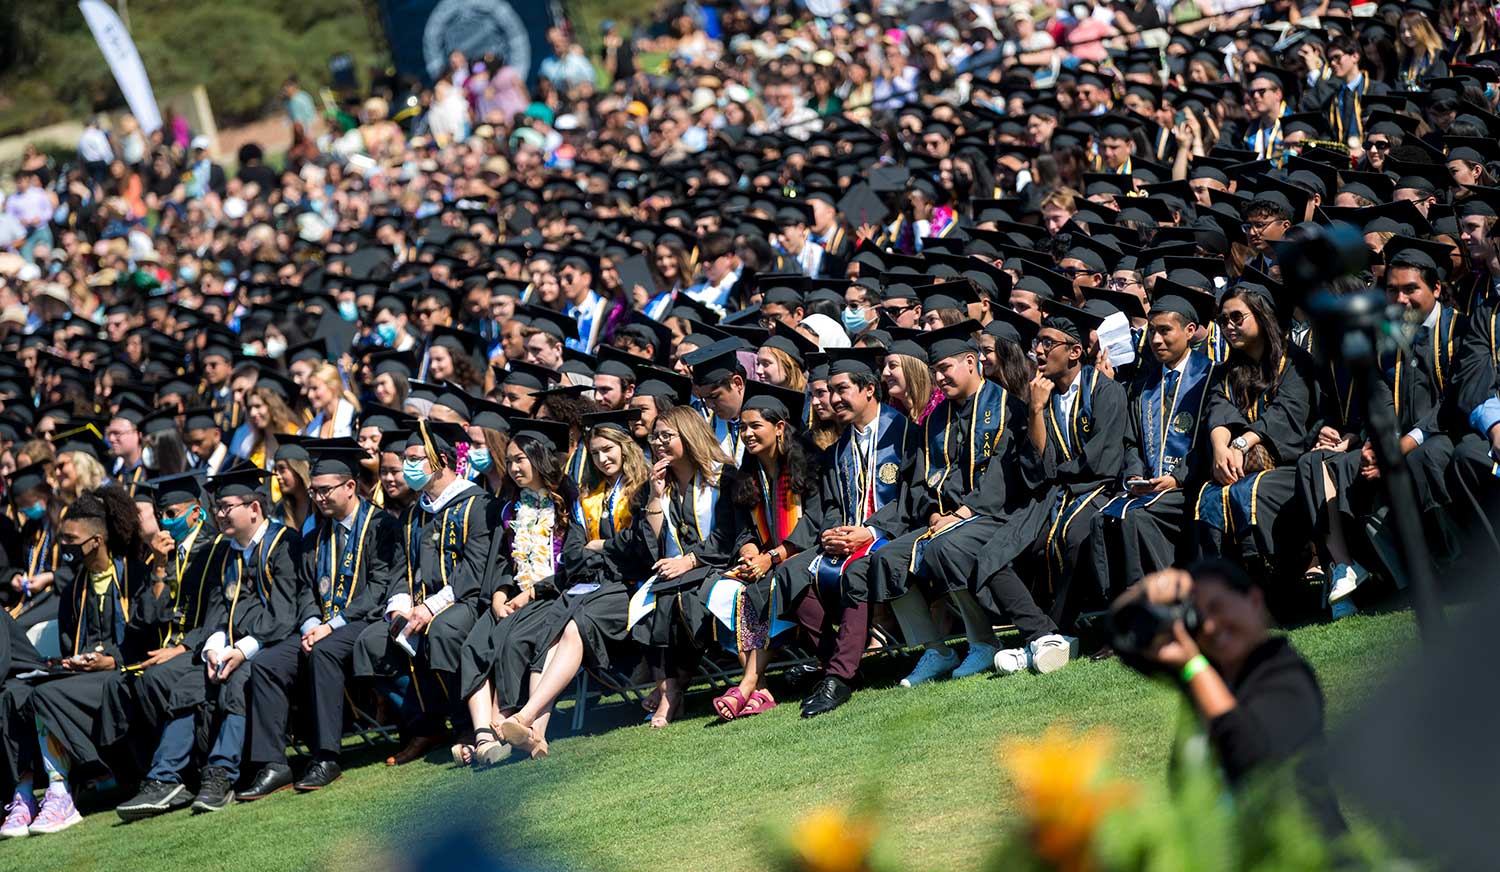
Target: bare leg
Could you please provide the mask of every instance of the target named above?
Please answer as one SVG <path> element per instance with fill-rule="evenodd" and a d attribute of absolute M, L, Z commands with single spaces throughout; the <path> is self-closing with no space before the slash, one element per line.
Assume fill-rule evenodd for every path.
<path fill-rule="evenodd" d="M 1326 497 L 1324 507 L 1324 512 L 1328 530 L 1325 546 L 1331 562 L 1336 563 L 1348 564 L 1353 562 L 1350 554 L 1342 525 L 1342 517 L 1334 505 L 1337 494 L 1326 463 L 1320 465 Z"/>
<path fill-rule="evenodd" d="M 467 708 L 475 729 L 493 727 L 495 721 L 493 717 L 496 710 L 496 703 L 490 682 L 486 680 L 467 700 Z"/>
<path fill-rule="evenodd" d="M 683 703 L 680 679 L 674 676 L 670 676 L 659 682 L 660 701 L 657 709 L 651 720 L 652 728 L 659 729 L 664 727 L 677 717 L 678 711 Z"/>
<path fill-rule="evenodd" d="M 763 687 L 765 670 L 769 657 L 768 648 L 759 648 L 744 653 L 745 665 L 744 677 L 738 686 L 743 698 L 748 699 L 751 693 Z"/>

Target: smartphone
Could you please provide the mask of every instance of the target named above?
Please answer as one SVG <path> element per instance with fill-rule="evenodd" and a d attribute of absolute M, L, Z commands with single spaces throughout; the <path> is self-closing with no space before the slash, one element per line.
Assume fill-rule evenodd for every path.
<path fill-rule="evenodd" d="M 1186 111 L 1178 110 L 1174 116 L 1174 125 L 1182 125 L 1187 119 Z"/>
<path fill-rule="evenodd" d="M 1141 478 L 1133 478 L 1127 480 L 1125 483 L 1127 488 L 1133 489 L 1140 487 L 1148 486 L 1151 484 L 1150 480 Z"/>
<path fill-rule="evenodd" d="M 390 637 L 394 639 L 401 635 L 408 623 L 407 617 L 403 615 L 397 615 L 391 619 L 389 630 Z"/>

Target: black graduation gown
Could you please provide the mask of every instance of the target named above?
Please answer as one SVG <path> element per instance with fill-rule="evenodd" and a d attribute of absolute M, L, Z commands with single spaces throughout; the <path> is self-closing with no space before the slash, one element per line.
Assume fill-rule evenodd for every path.
<path fill-rule="evenodd" d="M 412 639 L 418 653 L 415 661 L 390 639 L 385 623 L 369 626 L 361 637 L 355 653 L 355 674 L 361 676 L 393 676 L 417 668 L 455 675 L 460 670 L 462 646 L 485 603 L 485 575 L 494 530 L 498 523 L 498 509 L 483 489 L 471 483 L 451 497 L 436 513 L 427 511 L 420 500 L 403 513 L 399 527 L 402 546 L 395 586 L 389 592 L 390 598 L 404 593 L 415 606 L 451 587 L 452 603 L 433 618 L 420 639 Z"/>
<path fill-rule="evenodd" d="M 1259 398 L 1248 412 L 1240 410 L 1231 397 L 1227 377 L 1209 399 L 1208 428 L 1226 427 L 1234 437 L 1247 432 L 1256 432 L 1276 466 L 1268 470 L 1248 475 L 1227 487 L 1210 480 L 1199 490 L 1195 511 L 1201 548 L 1208 554 L 1222 554 L 1230 543 L 1237 543 L 1248 556 L 1253 555 L 1272 566 L 1284 543 L 1300 541 L 1296 528 L 1303 523 L 1301 512 L 1281 512 L 1296 493 L 1298 460 L 1317 438 L 1316 376 L 1310 355 L 1298 348 L 1289 347 L 1281 364 L 1279 376 L 1271 391 Z"/>
<path fill-rule="evenodd" d="M 597 571 L 587 576 L 574 574 L 585 564 L 585 534 L 582 527 L 570 519 L 561 531 L 553 530 L 555 573 L 533 583 L 533 600 L 505 618 L 498 619 L 488 601 L 499 590 L 512 599 L 523 592 L 515 577 L 517 566 L 514 543 L 515 502 L 511 500 L 500 509 L 500 535 L 493 537 L 486 575 L 486 602 L 463 646 L 460 673 L 461 697 L 468 698 L 488 679 L 505 708 L 520 707 L 529 689 L 529 674 L 540 670 L 547 652 L 570 620 L 576 620 L 585 643 L 586 657 L 601 657 L 607 665 L 606 641 L 623 637 L 628 595 L 623 584 Z M 565 597 L 564 591 L 575 590 L 574 583 L 580 585 L 573 596 Z M 587 590 L 594 583 L 600 587 Z"/>
<path fill-rule="evenodd" d="M 1141 580 L 1146 574 L 1190 560 L 1192 538 L 1181 535 L 1186 527 L 1188 497 L 1206 477 L 1212 461 L 1204 424 L 1208 398 L 1216 387 L 1217 371 L 1205 352 L 1192 351 L 1185 369 L 1168 391 L 1169 371 L 1153 361 L 1133 387 L 1124 440 L 1124 463 L 1120 483 L 1121 492 L 1092 518 L 1088 555 L 1093 560 L 1094 574 L 1106 598 Z M 1145 496 L 1132 496 L 1124 484 L 1135 479 L 1148 480 L 1170 474 L 1179 484 L 1175 489 Z"/>
<path fill-rule="evenodd" d="M 732 553 L 737 555 L 746 544 L 753 543 L 764 553 L 783 545 L 787 558 L 760 578 L 745 585 L 740 595 L 739 610 L 749 623 L 760 623 L 792 612 L 794 599 L 810 585 L 809 556 L 818 549 L 820 532 L 825 526 L 821 489 L 815 482 L 810 494 L 793 494 L 786 482 L 775 487 L 782 495 L 779 500 L 766 494 L 765 482 L 757 476 L 756 491 L 760 496 L 760 505 L 748 508 L 740 505 L 737 519 L 740 535 Z M 797 508 L 797 519 L 784 530 L 777 527 L 788 519 L 793 501 Z M 723 639 L 733 634 L 721 623 L 713 631 Z M 739 485 L 738 480 L 728 488 L 730 498 L 736 498 Z M 744 648 L 745 639 L 741 638 L 737 650 Z M 782 520 L 768 519 L 768 515 L 778 516 Z"/>
<path fill-rule="evenodd" d="M 1045 564 L 1039 577 L 1045 578 L 1052 605 L 1050 615 L 1058 624 L 1065 624 L 1066 611 L 1076 609 L 1083 600 L 1072 594 L 1071 587 L 1081 548 L 1088 537 L 1094 515 L 1108 502 L 1108 493 L 1120 479 L 1125 460 L 1124 435 L 1127 429 L 1128 400 L 1124 386 L 1102 376 L 1090 366 L 1083 366 L 1076 378 L 1080 388 L 1071 415 L 1062 408 L 1063 399 L 1054 392 L 1045 415 L 1047 429 L 1044 450 L 1039 453 L 1028 437 L 1021 450 L 1020 461 L 1025 483 L 1038 490 L 1046 488 L 1046 518 L 1033 546 Z M 1092 561 L 1084 564 L 1091 571 Z"/>
<path fill-rule="evenodd" d="M 228 546 L 214 582 L 206 585 L 203 619 L 197 628 L 185 632 L 182 644 L 192 643 L 189 652 L 143 672 L 136 684 L 138 702 L 151 721 L 159 724 L 210 703 L 220 712 L 246 714 L 246 686 L 255 661 L 243 663 L 225 682 L 209 684 L 202 650 L 215 633 L 224 633 L 224 644 L 233 645 L 250 636 L 263 650 L 289 637 L 295 629 L 301 539 L 295 530 L 278 522 L 268 521 L 259 541 L 242 552 L 226 536 L 222 543 Z"/>
<path fill-rule="evenodd" d="M 56 524 L 47 516 L 35 521 L 25 521 L 18 530 L 8 517 L 0 523 L 9 526 L 10 530 L 0 530 L 0 534 L 6 541 L 5 551 L 0 552 L 0 598 L 0 608 L 9 611 L 25 629 L 57 617 L 58 600 L 54 593 L 60 579 L 54 578 L 53 586 L 28 598 L 12 590 L 10 584 L 17 575 L 30 576 L 45 572 L 64 573 L 70 571 L 57 564 L 57 531 L 67 511 L 63 509 Z"/>
<path fill-rule="evenodd" d="M 799 558 L 797 571 L 787 573 L 787 603 L 793 603 L 816 579 L 820 595 L 829 604 L 863 602 L 868 599 L 868 568 L 874 552 L 906 532 L 905 511 L 914 482 L 912 474 L 921 446 L 922 428 L 894 407 L 881 404 L 877 419 L 873 462 L 857 457 L 853 427 L 844 427 L 837 440 L 821 454 L 819 491 L 822 519 L 817 532 L 839 526 L 863 526 L 872 530 L 876 538 L 865 556 L 852 559 L 824 557 L 819 551 L 809 556 L 810 568 Z"/>
<path fill-rule="evenodd" d="M 1454 507 L 1453 516 L 1463 531 L 1476 561 L 1492 558 L 1500 560 L 1500 481 L 1496 475 L 1497 465 L 1490 453 L 1491 444 L 1487 433 L 1477 432 L 1482 423 L 1468 419 L 1482 404 L 1500 394 L 1500 299 L 1481 307 L 1470 322 L 1470 329 L 1462 346 L 1455 373 L 1455 386 L 1452 394 L 1457 415 L 1466 420 L 1453 431 L 1462 434 L 1455 448 L 1449 470 L 1449 493 Z"/>
<path fill-rule="evenodd" d="M 0 792 L 12 793 L 21 772 L 32 770 L 31 762 L 37 750 L 33 714 L 30 704 L 32 684 L 15 677 L 44 667 L 44 660 L 31 643 L 24 630 L 7 612 L 0 610 L 0 751 L 4 752 L 0 765 Z"/>
<path fill-rule="evenodd" d="M 622 550 L 614 559 L 628 561 L 616 564 L 616 569 L 637 591 L 655 562 L 667 556 L 695 554 L 699 567 L 671 580 L 658 579 L 643 598 L 651 603 L 646 612 L 629 630 L 638 643 L 652 649 L 697 648 L 710 618 L 707 608 L 708 590 L 715 578 L 730 565 L 739 536 L 736 507 L 722 489 L 734 478 L 734 468 L 726 465 L 721 471 L 718 485 L 707 490 L 713 506 L 697 506 L 691 493 L 683 493 L 673 482 L 660 535 L 653 532 L 644 508 L 632 519 L 637 533 L 628 552 Z"/>
<path fill-rule="evenodd" d="M 85 766 L 101 763 L 100 749 L 110 744 L 106 739 L 117 738 L 127 713 L 124 709 L 105 713 L 105 708 L 119 704 L 124 697 L 120 690 L 126 680 L 118 667 L 138 660 L 158 639 L 154 627 L 141 623 L 131 607 L 145 598 L 151 581 L 145 565 L 133 559 L 115 562 L 117 578 L 123 572 L 124 580 L 113 583 L 102 597 L 95 593 L 87 571 L 79 571 L 69 585 L 59 591 L 59 636 L 61 653 L 65 657 L 94 652 L 114 658 L 117 668 L 98 672 L 53 676 L 36 680 L 31 702 L 36 715 L 66 749 L 74 765 Z"/>

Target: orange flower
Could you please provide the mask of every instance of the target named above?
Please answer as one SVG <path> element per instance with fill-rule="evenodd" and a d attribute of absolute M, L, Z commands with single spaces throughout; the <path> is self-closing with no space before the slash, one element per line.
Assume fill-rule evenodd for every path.
<path fill-rule="evenodd" d="M 1001 764 L 1009 771 L 1016 784 L 1036 855 L 1056 868 L 1068 872 L 1087 872 L 1091 867 L 1089 849 L 1095 829 L 1106 814 L 1123 803 L 1130 793 L 1129 785 L 1105 779 L 1103 769 L 1113 743 L 1107 732 L 1097 729 L 1076 735 L 1054 724 L 1039 739 L 1018 739 L 1007 742 L 998 755 Z"/>
<path fill-rule="evenodd" d="M 815 810 L 795 826 L 792 835 L 792 843 L 800 869 L 810 872 L 862 872 L 869 868 L 869 855 L 876 831 L 867 820 L 850 817 L 844 810 L 825 806 Z"/>

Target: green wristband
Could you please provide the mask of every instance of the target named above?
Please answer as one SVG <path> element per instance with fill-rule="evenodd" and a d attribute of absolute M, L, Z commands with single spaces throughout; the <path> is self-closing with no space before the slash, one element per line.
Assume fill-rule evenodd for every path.
<path fill-rule="evenodd" d="M 1211 665 L 1204 655 L 1198 654 L 1185 663 L 1180 674 L 1181 679 L 1184 684 L 1188 684 L 1199 674 L 1205 670 L 1209 669 Z"/>

